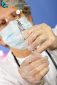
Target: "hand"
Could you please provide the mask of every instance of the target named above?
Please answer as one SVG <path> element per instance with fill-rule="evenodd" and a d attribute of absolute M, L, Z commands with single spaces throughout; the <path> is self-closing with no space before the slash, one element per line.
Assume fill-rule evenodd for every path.
<path fill-rule="evenodd" d="M 26 80 L 30 83 L 31 83 L 35 84 L 40 82 L 42 78 L 46 75 L 49 69 L 48 64 L 49 66 L 48 61 L 48 59 L 47 58 L 43 58 L 40 54 L 35 54 L 37 53 L 34 54 L 33 52 L 33 54 L 26 58 L 26 60 L 24 60 L 24 61 L 21 65 L 19 69 L 19 73 L 21 74 L 22 78 Z"/>
<path fill-rule="evenodd" d="M 50 49 L 54 49 L 57 48 L 57 38 L 54 34 L 51 28 L 52 27 L 47 26 L 49 25 L 43 24 L 38 25 L 34 26 L 31 28 L 35 30 L 32 30 L 32 31 L 28 38 L 27 39 L 29 45 L 28 49 L 31 50 L 35 50 L 36 48 L 37 52 L 41 52 L 40 53 L 48 48 Z M 31 30 L 30 29 L 30 31 L 31 31 Z"/>

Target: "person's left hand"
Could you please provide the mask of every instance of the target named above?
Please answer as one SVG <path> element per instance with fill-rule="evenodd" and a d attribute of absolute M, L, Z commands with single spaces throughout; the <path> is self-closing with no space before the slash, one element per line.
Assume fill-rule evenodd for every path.
<path fill-rule="evenodd" d="M 57 44 L 56 44 L 57 43 L 57 37 L 54 34 L 50 26 L 47 25 L 45 24 L 36 25 L 32 27 L 32 29 L 30 31 L 32 30 L 31 34 L 29 36 L 27 39 L 29 46 L 28 48 L 29 50 L 37 50 L 37 52 L 40 52 L 40 53 L 48 48 L 53 49 L 57 47 Z M 33 29 L 33 30 L 32 30 Z"/>
<path fill-rule="evenodd" d="M 32 83 L 32 85 L 39 83 L 40 83 L 40 82 L 43 78 L 48 72 L 49 70 L 49 63 L 47 57 L 43 57 L 38 53 L 34 53 L 34 51 L 31 55 L 26 58 L 20 66 L 19 71 L 20 75 L 21 73 L 22 78 L 29 82 L 30 83 Z"/>

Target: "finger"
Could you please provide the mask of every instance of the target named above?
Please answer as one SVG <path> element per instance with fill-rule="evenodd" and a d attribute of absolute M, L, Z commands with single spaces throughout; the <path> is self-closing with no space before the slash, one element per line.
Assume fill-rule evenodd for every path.
<path fill-rule="evenodd" d="M 33 32 L 28 38 L 27 40 L 29 45 L 39 36 L 41 35 L 39 31 L 39 33 L 37 32 Z"/>
<path fill-rule="evenodd" d="M 49 67 L 44 68 L 40 73 L 39 71 L 39 75 L 36 75 L 36 79 L 38 77 L 40 77 L 41 80 L 48 72 L 49 71 Z"/>
<path fill-rule="evenodd" d="M 38 60 L 37 60 L 27 65 L 26 68 L 29 72 L 30 71 L 32 70 L 45 63 L 49 64 L 48 59 L 47 58 L 43 58 Z"/>
<path fill-rule="evenodd" d="M 26 65 L 30 64 L 30 63 L 35 61 L 39 59 L 41 59 L 41 55 L 38 53 L 32 53 L 31 55 L 26 58 L 22 64 L 23 66 Z"/>
<path fill-rule="evenodd" d="M 38 66 L 40 67 L 35 68 L 31 71 L 28 70 L 27 73 L 28 71 L 27 76 L 35 80 L 39 80 L 43 77 L 38 73 L 41 71 L 46 68 L 48 68 L 48 64 L 43 63 L 45 64 Z M 35 76 L 38 75 L 37 77 Z M 40 76 L 39 77 L 39 75 L 40 75 Z"/>
<path fill-rule="evenodd" d="M 32 74 L 30 75 L 34 76 L 47 67 L 48 67 L 49 64 L 45 62 L 45 63 L 42 64 L 37 67 L 35 67 L 32 71 L 31 70 L 29 74 Z"/>
<path fill-rule="evenodd" d="M 48 63 L 48 59 L 46 58 L 41 58 L 39 59 L 38 59 L 30 64 L 30 66 L 34 68 L 39 66 L 40 65 L 44 63 Z"/>
<path fill-rule="evenodd" d="M 42 36 L 42 34 L 41 30 L 34 30 L 34 32 L 32 32 L 32 33 L 28 38 L 27 40 L 29 45 L 34 41 L 38 38 L 36 37 L 39 37 L 41 34 Z"/>
<path fill-rule="evenodd" d="M 26 40 L 31 34 L 33 30 L 34 29 L 30 29 L 22 31 L 22 34 L 25 39 Z"/>
<path fill-rule="evenodd" d="M 47 49 L 51 44 L 50 42 L 52 41 L 48 40 L 46 41 L 39 46 L 36 51 L 40 53 Z"/>
<path fill-rule="evenodd" d="M 38 37 L 28 48 L 30 50 L 35 50 L 37 47 L 38 46 L 42 44 L 43 42 L 47 40 L 47 37 L 44 35 L 42 35 Z"/>
<path fill-rule="evenodd" d="M 47 66 L 44 66 L 44 69 L 42 68 L 43 71 L 39 72 L 38 70 L 37 73 L 33 75 L 32 73 L 31 75 L 32 71 L 29 75 L 33 76 L 31 77 L 33 81 L 37 82 L 41 81 L 42 78 L 48 73 L 49 69 Z M 35 72 L 35 71 L 34 70 L 34 72 Z"/>

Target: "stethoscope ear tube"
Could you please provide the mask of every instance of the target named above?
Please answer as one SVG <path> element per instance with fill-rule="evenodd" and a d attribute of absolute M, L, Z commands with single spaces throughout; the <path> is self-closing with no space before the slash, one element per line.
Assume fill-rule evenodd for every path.
<path fill-rule="evenodd" d="M 46 50 L 46 52 L 54 65 L 57 71 L 57 65 L 51 54 Z"/>
<path fill-rule="evenodd" d="M 18 66 L 19 68 L 20 66 L 20 65 L 16 57 L 13 53 L 12 51 L 12 54 L 16 63 Z"/>

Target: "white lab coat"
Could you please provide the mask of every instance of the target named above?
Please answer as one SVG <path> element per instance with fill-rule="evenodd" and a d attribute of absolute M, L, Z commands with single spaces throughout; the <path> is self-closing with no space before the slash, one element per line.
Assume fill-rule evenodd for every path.
<path fill-rule="evenodd" d="M 0 62 L 0 85 L 32 85 L 30 84 L 26 81 L 27 80 L 22 79 L 21 75 L 19 73 L 18 69 L 19 69 L 14 59 L 12 54 L 11 53 L 10 51 L 7 56 L 3 61 L 4 62 Z M 48 73 L 44 78 L 44 85 L 57 85 L 56 83 L 57 79 L 56 80 L 57 73 L 55 68 L 52 62 L 49 58 L 48 56 L 49 62 L 50 64 L 49 65 L 50 69 Z M 49 51 L 52 55 L 55 61 L 57 62 L 57 51 L 56 53 L 57 49 L 56 51 L 51 52 L 53 51 Z M 57 33 L 56 30 L 57 32 L 57 26 L 56 29 L 53 30 L 56 32 L 56 35 Z M 44 52 L 41 54 L 46 55 L 46 53 Z M 21 63 L 21 59 L 18 59 L 20 63 Z M 37 83 L 37 85 L 38 85 L 38 84 Z"/>

